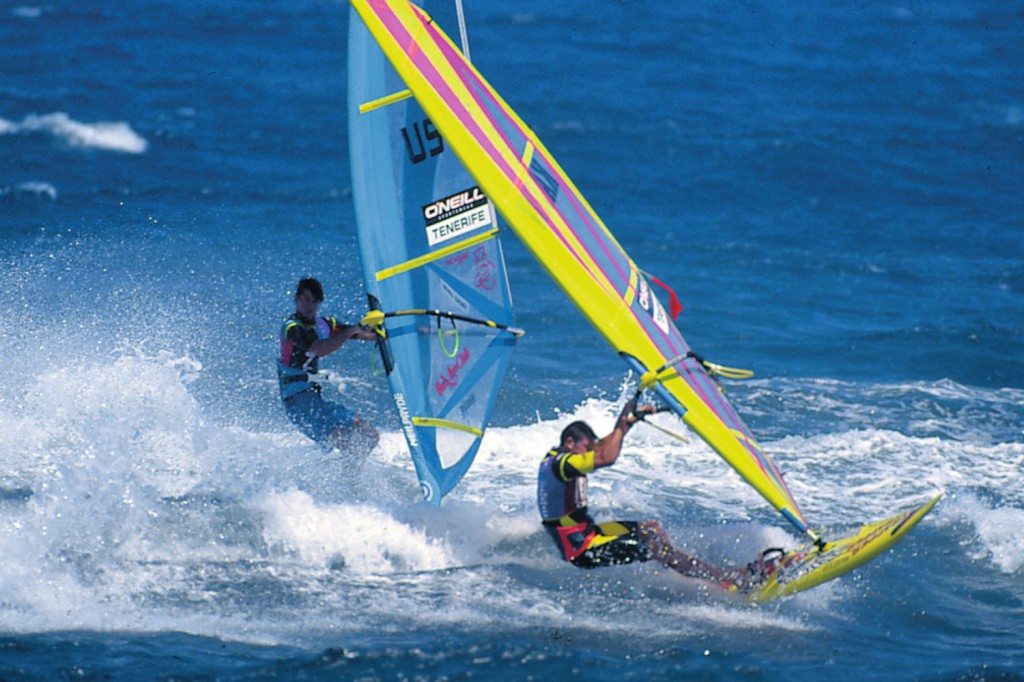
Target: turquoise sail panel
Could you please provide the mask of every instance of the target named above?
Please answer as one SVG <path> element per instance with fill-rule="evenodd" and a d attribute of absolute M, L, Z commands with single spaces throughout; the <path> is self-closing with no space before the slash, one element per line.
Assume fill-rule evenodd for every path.
<path fill-rule="evenodd" d="M 406 88 L 354 11 L 350 18 L 348 64 L 348 107 L 351 168 L 359 247 L 370 309 L 384 312 L 384 337 L 377 343 L 424 498 L 435 506 L 459 482 L 471 465 L 489 421 L 519 330 L 514 329 L 512 302 L 498 230 L 498 213 L 414 99 L 403 94 Z"/>

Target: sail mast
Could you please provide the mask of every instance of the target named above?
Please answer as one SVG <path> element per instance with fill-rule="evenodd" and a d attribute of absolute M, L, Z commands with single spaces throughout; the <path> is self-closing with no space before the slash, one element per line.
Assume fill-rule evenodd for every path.
<path fill-rule="evenodd" d="M 471 62 L 471 59 L 468 40 L 468 35 L 463 8 L 462 0 L 455 0 L 457 14 L 460 33 L 462 52 L 467 62 Z"/>

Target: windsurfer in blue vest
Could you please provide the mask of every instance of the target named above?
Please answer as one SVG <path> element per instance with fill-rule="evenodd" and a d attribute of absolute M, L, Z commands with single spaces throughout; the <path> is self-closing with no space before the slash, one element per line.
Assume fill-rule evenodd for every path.
<path fill-rule="evenodd" d="M 287 415 L 303 434 L 318 443 L 326 450 L 333 448 L 344 450 L 358 448 L 368 451 L 380 440 L 376 430 L 345 406 L 322 398 L 320 385 L 311 380 L 311 375 L 318 372 L 320 358 L 330 355 L 351 339 L 371 341 L 376 339 L 376 333 L 359 325 L 342 325 L 333 317 L 322 317 L 317 314 L 324 297 L 322 284 L 314 278 L 302 278 L 298 284 L 294 296 L 296 311 L 283 322 L 280 335 L 280 355 L 277 365 L 281 398 Z"/>
<path fill-rule="evenodd" d="M 598 522 L 590 516 L 587 506 L 587 475 L 599 468 L 610 466 L 618 459 L 625 435 L 640 417 L 654 412 L 654 406 L 637 407 L 631 400 L 621 412 L 611 433 L 598 440 L 592 428 L 583 421 L 572 422 L 562 432 L 559 446 L 548 452 L 541 463 L 538 475 L 538 504 L 542 522 L 566 560 L 581 568 L 592 568 L 653 560 L 683 575 L 711 582 L 728 591 L 747 591 L 774 568 L 763 559 L 743 568 L 716 567 L 674 548 L 658 520 Z"/>

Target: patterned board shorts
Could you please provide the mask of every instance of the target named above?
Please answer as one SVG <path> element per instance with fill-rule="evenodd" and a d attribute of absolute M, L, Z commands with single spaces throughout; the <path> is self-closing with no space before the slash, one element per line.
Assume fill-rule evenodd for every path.
<path fill-rule="evenodd" d="M 327 401 L 314 391 L 304 391 L 284 400 L 283 403 L 288 417 L 302 433 L 325 448 L 331 447 L 331 433 L 337 429 L 349 429 L 353 426 L 354 413 L 343 405 Z"/>
<path fill-rule="evenodd" d="M 603 523 L 598 526 L 605 536 L 614 533 L 615 539 L 590 547 L 572 560 L 573 565 L 583 568 L 591 568 L 647 561 L 653 557 L 653 552 L 646 542 L 642 539 L 639 533 L 639 527 L 638 522 L 620 521 L 618 522 Z"/>

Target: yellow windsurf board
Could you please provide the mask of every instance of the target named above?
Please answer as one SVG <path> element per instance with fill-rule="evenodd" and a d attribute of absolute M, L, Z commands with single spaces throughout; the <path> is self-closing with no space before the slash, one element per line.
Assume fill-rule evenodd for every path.
<path fill-rule="evenodd" d="M 760 603 L 801 592 L 843 575 L 870 561 L 901 540 L 932 508 L 942 495 L 938 495 L 918 507 L 863 526 L 853 535 L 827 543 L 822 548 L 812 545 L 786 552 L 779 562 L 778 568 L 764 582 L 746 595 L 750 602 Z"/>

